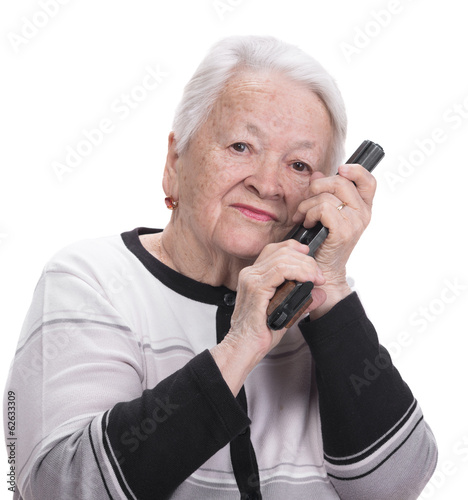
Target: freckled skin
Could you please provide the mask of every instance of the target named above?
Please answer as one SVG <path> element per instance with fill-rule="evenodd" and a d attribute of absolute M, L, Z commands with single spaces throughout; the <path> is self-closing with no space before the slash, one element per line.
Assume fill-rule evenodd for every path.
<path fill-rule="evenodd" d="M 179 201 L 179 207 L 173 214 L 164 236 L 164 245 L 170 254 L 175 268 L 194 278 L 213 284 L 235 283 L 239 271 L 254 261 L 266 244 L 281 240 L 294 225 L 292 219 L 297 207 L 307 196 L 312 170 L 300 170 L 296 161 L 308 164 L 314 170 L 327 174 L 327 162 L 332 133 L 329 115 L 321 100 L 308 89 L 277 74 L 242 73 L 232 78 L 217 101 L 208 119 L 193 138 L 187 151 L 180 157 L 175 154 L 175 140 L 170 145 L 164 180 L 165 191 Z M 246 216 L 232 205 L 243 204 L 273 214 L 273 219 L 266 221 L 255 220 Z M 246 143 L 246 151 L 237 151 L 233 144 Z M 195 263 L 197 271 L 192 271 Z"/>

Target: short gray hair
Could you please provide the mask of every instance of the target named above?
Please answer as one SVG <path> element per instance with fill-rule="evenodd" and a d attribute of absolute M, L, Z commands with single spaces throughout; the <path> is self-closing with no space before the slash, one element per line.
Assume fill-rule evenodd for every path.
<path fill-rule="evenodd" d="M 212 47 L 185 87 L 182 99 L 176 110 L 173 128 L 178 153 L 183 154 L 187 149 L 190 141 L 208 117 L 218 97 L 236 70 L 244 69 L 254 71 L 263 71 L 278 72 L 297 82 L 304 84 L 322 100 L 329 113 L 333 130 L 332 145 L 330 158 L 331 168 L 336 168 L 343 160 L 347 126 L 347 117 L 343 99 L 335 81 L 319 62 L 297 47 L 270 36 L 231 36 L 221 40 Z"/>

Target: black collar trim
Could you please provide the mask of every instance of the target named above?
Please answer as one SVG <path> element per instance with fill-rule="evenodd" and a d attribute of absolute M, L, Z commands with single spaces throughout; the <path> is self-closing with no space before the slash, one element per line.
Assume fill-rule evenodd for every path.
<path fill-rule="evenodd" d="M 227 294 L 232 299 L 234 292 L 226 287 L 222 286 L 216 287 L 203 283 L 199 282 L 179 273 L 161 262 L 145 249 L 139 238 L 140 235 L 162 232 L 162 229 L 149 228 L 145 227 L 138 227 L 133 230 L 121 233 L 122 240 L 128 249 L 136 256 L 149 272 L 165 285 L 181 295 L 199 302 L 216 305 L 224 305 Z"/>

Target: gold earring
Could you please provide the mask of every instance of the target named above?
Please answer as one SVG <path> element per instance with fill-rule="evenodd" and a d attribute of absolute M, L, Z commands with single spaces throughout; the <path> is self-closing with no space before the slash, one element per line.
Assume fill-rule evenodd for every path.
<path fill-rule="evenodd" d="M 167 208 L 171 210 L 173 210 L 177 209 L 179 202 L 174 200 L 172 197 L 173 196 L 169 196 L 165 198 L 165 203 Z"/>

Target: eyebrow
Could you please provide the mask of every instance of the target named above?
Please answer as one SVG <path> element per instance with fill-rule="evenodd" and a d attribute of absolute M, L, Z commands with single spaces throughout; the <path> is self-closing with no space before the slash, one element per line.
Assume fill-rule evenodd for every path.
<path fill-rule="evenodd" d="M 294 142 L 291 146 L 291 150 L 300 149 L 314 149 L 316 146 L 316 142 L 313 142 L 305 140 L 304 141 L 300 141 Z M 264 135 L 260 129 L 259 128 L 259 127 L 249 122 L 246 126 L 247 131 L 258 137 L 262 137 Z"/>
<path fill-rule="evenodd" d="M 255 125 L 251 123 L 247 123 L 246 125 L 247 131 L 253 134 L 254 135 L 258 136 L 262 135 L 258 127 Z"/>
<path fill-rule="evenodd" d="M 315 142 L 307 141 L 299 141 L 292 144 L 292 149 L 314 149 L 316 145 L 316 143 Z"/>

